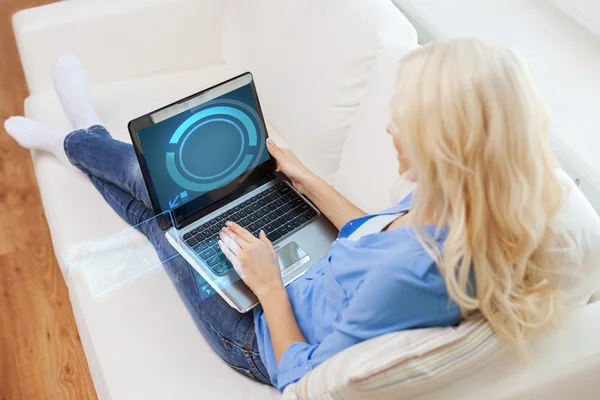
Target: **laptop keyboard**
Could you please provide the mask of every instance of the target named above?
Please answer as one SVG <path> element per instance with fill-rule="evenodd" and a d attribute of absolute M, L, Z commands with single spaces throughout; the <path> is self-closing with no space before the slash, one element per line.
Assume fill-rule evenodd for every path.
<path fill-rule="evenodd" d="M 209 221 L 184 234 L 183 240 L 210 268 L 216 275 L 224 275 L 233 267 L 220 250 L 217 243 L 219 239 L 218 234 L 227 221 L 233 221 L 250 231 L 253 235 L 258 236 L 260 230 L 264 230 L 268 238 L 273 242 L 297 230 L 304 225 L 317 217 L 318 213 L 286 183 L 280 182 L 274 186 L 264 191 L 226 211 Z"/>

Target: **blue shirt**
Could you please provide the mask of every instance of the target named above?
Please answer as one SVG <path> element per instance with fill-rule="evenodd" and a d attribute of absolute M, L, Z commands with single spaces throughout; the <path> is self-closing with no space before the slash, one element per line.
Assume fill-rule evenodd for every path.
<path fill-rule="evenodd" d="M 261 307 L 254 309 L 255 330 L 261 358 L 269 373 L 272 382 L 281 392 L 289 384 L 297 381 L 311 370 L 337 353 L 355 344 L 384 334 L 407 329 L 459 324 L 461 317 L 458 306 L 449 299 L 444 280 L 434 262 L 418 241 L 412 227 L 404 227 L 367 235 L 356 241 L 348 240 L 348 236 L 363 223 L 374 216 L 408 211 L 410 201 L 410 194 L 395 207 L 382 212 L 349 221 L 340 231 L 338 239 L 331 246 L 328 256 L 316 263 L 302 276 L 287 287 L 288 296 L 299 327 L 308 343 L 294 343 L 287 348 L 277 366 L 273 348 L 265 316 Z M 447 233 L 443 228 L 436 239 L 441 246 Z M 435 236 L 436 226 L 425 226 L 431 235 Z"/>

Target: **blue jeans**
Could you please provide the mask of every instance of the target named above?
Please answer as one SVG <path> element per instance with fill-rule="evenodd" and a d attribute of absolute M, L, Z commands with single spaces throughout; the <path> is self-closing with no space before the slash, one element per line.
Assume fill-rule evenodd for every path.
<path fill-rule="evenodd" d="M 233 309 L 217 293 L 205 298 L 201 297 L 201 287 L 207 282 L 180 256 L 169 259 L 178 253 L 168 242 L 163 231 L 159 227 L 155 219 L 147 223 L 141 224 L 155 216 L 134 150 L 131 145 L 113 139 L 103 126 L 94 126 L 86 130 L 75 131 L 67 136 L 64 143 L 65 151 L 71 163 L 87 174 L 94 185 L 117 214 L 132 226 L 137 226 L 153 245 L 161 260 L 169 260 L 164 263 L 165 268 L 200 331 L 217 354 L 233 369 L 261 383 L 271 384 L 267 371 L 259 355 L 252 312 L 243 314 Z"/>

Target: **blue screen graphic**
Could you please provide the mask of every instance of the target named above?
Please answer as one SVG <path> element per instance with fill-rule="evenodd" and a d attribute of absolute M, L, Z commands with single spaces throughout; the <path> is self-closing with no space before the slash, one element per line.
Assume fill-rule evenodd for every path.
<path fill-rule="evenodd" d="M 252 88 L 249 84 L 194 108 L 183 112 L 142 130 L 138 134 L 145 161 L 151 176 L 156 195 L 162 210 L 173 209 L 191 201 L 208 192 L 226 185 L 269 159 L 269 155 L 264 142 L 265 137 Z"/>

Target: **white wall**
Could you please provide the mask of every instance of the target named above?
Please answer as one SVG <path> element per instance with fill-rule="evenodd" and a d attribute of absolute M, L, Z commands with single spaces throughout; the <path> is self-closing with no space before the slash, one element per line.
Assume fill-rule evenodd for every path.
<path fill-rule="evenodd" d="M 600 213 L 600 39 L 591 34 L 550 0 L 393 0 L 396 4 L 415 25 L 418 30 L 424 31 L 423 40 L 447 37 L 482 37 L 509 45 L 517 49 L 528 59 L 534 80 L 548 104 L 552 117 L 553 145 L 566 171 L 573 177 L 579 179 L 581 189 Z"/>
<path fill-rule="evenodd" d="M 596 0 L 553 0 L 556 5 L 580 24 L 584 26 L 592 34 L 599 38 L 600 38 L 600 1 Z"/>

